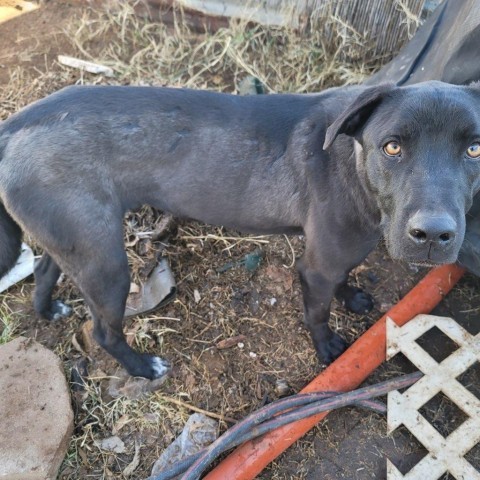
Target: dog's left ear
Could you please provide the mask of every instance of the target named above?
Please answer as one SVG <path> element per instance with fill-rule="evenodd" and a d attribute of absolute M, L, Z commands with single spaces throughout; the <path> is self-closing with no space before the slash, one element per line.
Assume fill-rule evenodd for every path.
<path fill-rule="evenodd" d="M 351 135 L 355 133 L 360 126 L 364 124 L 373 111 L 387 94 L 391 92 L 395 87 L 395 83 L 386 83 L 374 87 L 370 87 L 363 91 L 331 125 L 327 130 L 323 150 L 328 149 L 339 134 L 344 134 Z"/>

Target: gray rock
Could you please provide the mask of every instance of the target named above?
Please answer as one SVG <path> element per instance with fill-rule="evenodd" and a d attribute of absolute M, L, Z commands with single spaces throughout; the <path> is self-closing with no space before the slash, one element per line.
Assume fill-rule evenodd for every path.
<path fill-rule="evenodd" d="M 54 353 L 32 340 L 24 337 L 19 337 L 8 343 L 0 346 L 0 479 L 17 480 L 46 480 L 55 479 L 68 447 L 73 428 L 73 416 L 69 391 L 61 361 Z"/>

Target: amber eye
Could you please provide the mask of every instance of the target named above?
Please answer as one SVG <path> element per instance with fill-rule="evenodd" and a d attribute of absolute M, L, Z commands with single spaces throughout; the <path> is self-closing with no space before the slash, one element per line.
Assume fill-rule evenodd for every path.
<path fill-rule="evenodd" d="M 383 150 L 387 156 L 398 156 L 401 152 L 401 148 L 398 142 L 394 141 L 392 141 L 383 146 Z"/>
<path fill-rule="evenodd" d="M 476 159 L 480 157 L 480 142 L 475 142 L 470 145 L 471 146 L 467 149 L 467 153 L 468 157 L 475 159 Z"/>

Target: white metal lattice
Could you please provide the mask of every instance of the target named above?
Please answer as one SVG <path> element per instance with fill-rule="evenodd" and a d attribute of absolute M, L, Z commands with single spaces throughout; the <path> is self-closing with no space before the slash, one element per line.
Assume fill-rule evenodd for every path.
<path fill-rule="evenodd" d="M 428 315 L 420 315 L 401 327 L 397 326 L 393 320 L 387 317 L 387 359 L 391 358 L 399 352 L 403 353 L 425 376 L 403 393 L 395 391 L 388 394 L 388 432 L 392 432 L 402 424 L 413 434 L 429 453 L 406 474 L 403 474 L 387 459 L 387 479 L 436 480 L 447 471 L 458 480 L 480 480 L 480 473 L 463 456 L 480 441 L 480 401 L 457 380 L 459 376 L 480 359 L 480 333 L 475 336 L 470 334 L 451 318 Z M 445 438 L 417 411 L 440 392 L 450 398 L 469 418 Z M 438 364 L 415 340 L 435 326 L 458 345 L 458 349 Z"/>

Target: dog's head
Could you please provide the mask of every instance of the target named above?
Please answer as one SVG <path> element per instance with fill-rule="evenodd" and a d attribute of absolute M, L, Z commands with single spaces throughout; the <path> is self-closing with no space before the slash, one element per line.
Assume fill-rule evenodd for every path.
<path fill-rule="evenodd" d="M 324 149 L 328 148 L 339 134 L 345 134 L 354 138 L 355 156 L 358 174 L 365 188 L 376 201 L 381 217 L 381 225 L 389 253 L 393 258 L 421 264 L 440 264 L 455 262 L 465 235 L 465 215 L 471 206 L 475 194 L 480 188 L 480 88 L 477 84 L 467 87 L 450 85 L 439 82 L 427 82 L 403 88 L 387 85 L 366 88 L 327 131 Z"/>

